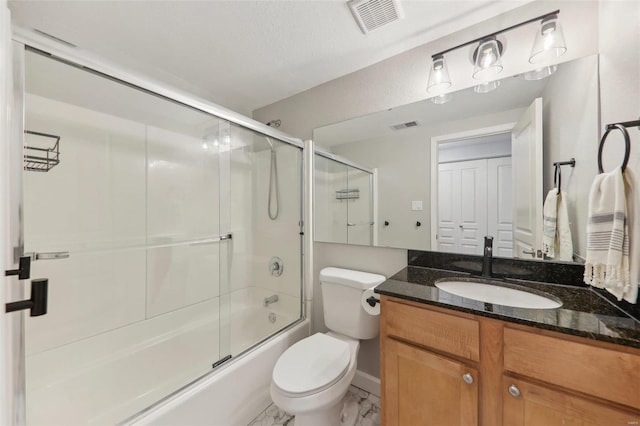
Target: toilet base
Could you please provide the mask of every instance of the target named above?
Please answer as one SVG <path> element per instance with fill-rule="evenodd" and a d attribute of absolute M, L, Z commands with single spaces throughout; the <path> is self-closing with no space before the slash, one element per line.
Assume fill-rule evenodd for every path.
<path fill-rule="evenodd" d="M 348 393 L 335 404 L 323 410 L 297 414 L 295 417 L 295 426 L 325 426 L 329 425 L 342 426 L 354 426 L 358 417 L 358 404 L 352 394 Z"/>

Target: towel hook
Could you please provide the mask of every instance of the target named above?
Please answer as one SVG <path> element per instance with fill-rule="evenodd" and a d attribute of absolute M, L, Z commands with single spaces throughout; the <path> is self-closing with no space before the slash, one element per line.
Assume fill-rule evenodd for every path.
<path fill-rule="evenodd" d="M 629 160 L 630 152 L 630 140 L 629 135 L 623 123 L 616 124 L 608 125 L 606 130 L 600 142 L 598 152 L 598 167 L 599 173 L 604 173 L 602 165 L 602 155 L 604 144 L 608 135 L 612 130 L 616 129 L 622 132 L 625 142 L 625 153 L 623 162 L 621 167 L 621 171 L 624 172 Z"/>
<path fill-rule="evenodd" d="M 572 167 L 572 168 L 575 167 L 576 162 L 575 158 L 572 157 L 571 159 L 567 161 L 563 161 L 555 162 L 553 164 L 555 168 L 554 175 L 554 185 L 557 189 L 559 195 L 561 188 L 561 166 L 568 165 Z"/>
<path fill-rule="evenodd" d="M 555 164 L 554 179 L 554 185 L 555 185 L 557 189 L 557 193 L 559 194 L 561 190 L 561 165 L 557 163 Z"/>

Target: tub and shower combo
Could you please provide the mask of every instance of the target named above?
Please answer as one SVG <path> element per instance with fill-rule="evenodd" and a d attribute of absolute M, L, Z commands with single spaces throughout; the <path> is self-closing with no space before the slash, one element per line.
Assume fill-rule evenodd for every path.
<path fill-rule="evenodd" d="M 14 178 L 13 233 L 14 256 L 31 260 L 31 278 L 48 278 L 47 314 L 42 316 L 11 314 L 17 327 L 24 326 L 23 376 L 12 377 L 20 394 L 13 396 L 28 424 L 50 424 L 179 423 L 240 424 L 266 406 L 271 370 L 281 352 L 309 331 L 304 317 L 302 275 L 303 143 L 211 104 L 76 57 L 67 50 L 17 37 L 13 44 L 16 106 L 25 112 L 14 120 L 19 142 L 13 142 L 13 159 L 20 164 Z M 28 296 L 29 281 L 11 282 L 15 295 Z"/>

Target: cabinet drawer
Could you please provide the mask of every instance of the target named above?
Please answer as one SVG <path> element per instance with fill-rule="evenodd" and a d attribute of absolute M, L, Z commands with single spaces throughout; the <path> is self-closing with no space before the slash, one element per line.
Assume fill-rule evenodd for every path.
<path fill-rule="evenodd" d="M 637 388 L 640 381 L 640 355 L 612 350 L 585 344 L 508 328 L 504 328 L 504 366 L 505 370 L 531 377 L 546 382 L 635 408 L 640 410 L 640 393 Z"/>
<path fill-rule="evenodd" d="M 475 361 L 479 361 L 479 323 L 474 320 L 437 312 L 424 308 L 420 308 L 391 301 L 384 300 L 382 308 L 385 312 L 386 324 L 386 334 L 400 338 L 417 344 Z"/>

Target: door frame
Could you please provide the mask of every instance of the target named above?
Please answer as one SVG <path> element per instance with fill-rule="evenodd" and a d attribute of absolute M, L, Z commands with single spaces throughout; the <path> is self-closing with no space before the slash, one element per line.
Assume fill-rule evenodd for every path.
<path fill-rule="evenodd" d="M 490 136 L 499 134 L 510 133 L 517 123 L 515 122 L 508 122 L 491 126 L 478 128 L 461 132 L 451 133 L 430 137 L 430 158 L 428 166 L 430 167 L 431 171 L 430 200 L 431 212 L 431 251 L 437 251 L 438 243 L 437 235 L 438 231 L 438 208 L 432 206 L 438 206 L 438 198 L 439 184 L 438 179 L 439 149 L 439 145 L 445 143 L 486 136 Z"/>
<path fill-rule="evenodd" d="M 4 270 L 17 269 L 19 258 L 23 255 L 22 178 L 24 114 L 24 72 L 25 50 L 24 44 L 10 40 L 3 40 L 3 45 L 8 47 L 7 56 L 1 59 L 7 64 L 8 73 L 0 83 L 4 86 L 2 93 L 8 118 L 0 125 L 0 130 L 6 138 L 0 150 L 0 196 L 2 208 L 0 212 L 0 233 L 3 237 L 0 243 L 0 306 L 0 369 L 0 424 L 15 425 L 26 424 L 25 343 L 24 336 L 25 318 L 23 311 L 8 314 L 4 312 L 4 304 L 25 299 L 25 287 L 30 280 L 19 281 L 15 276 L 5 277 Z M 1 3 L 0 7 L 7 7 Z"/>

